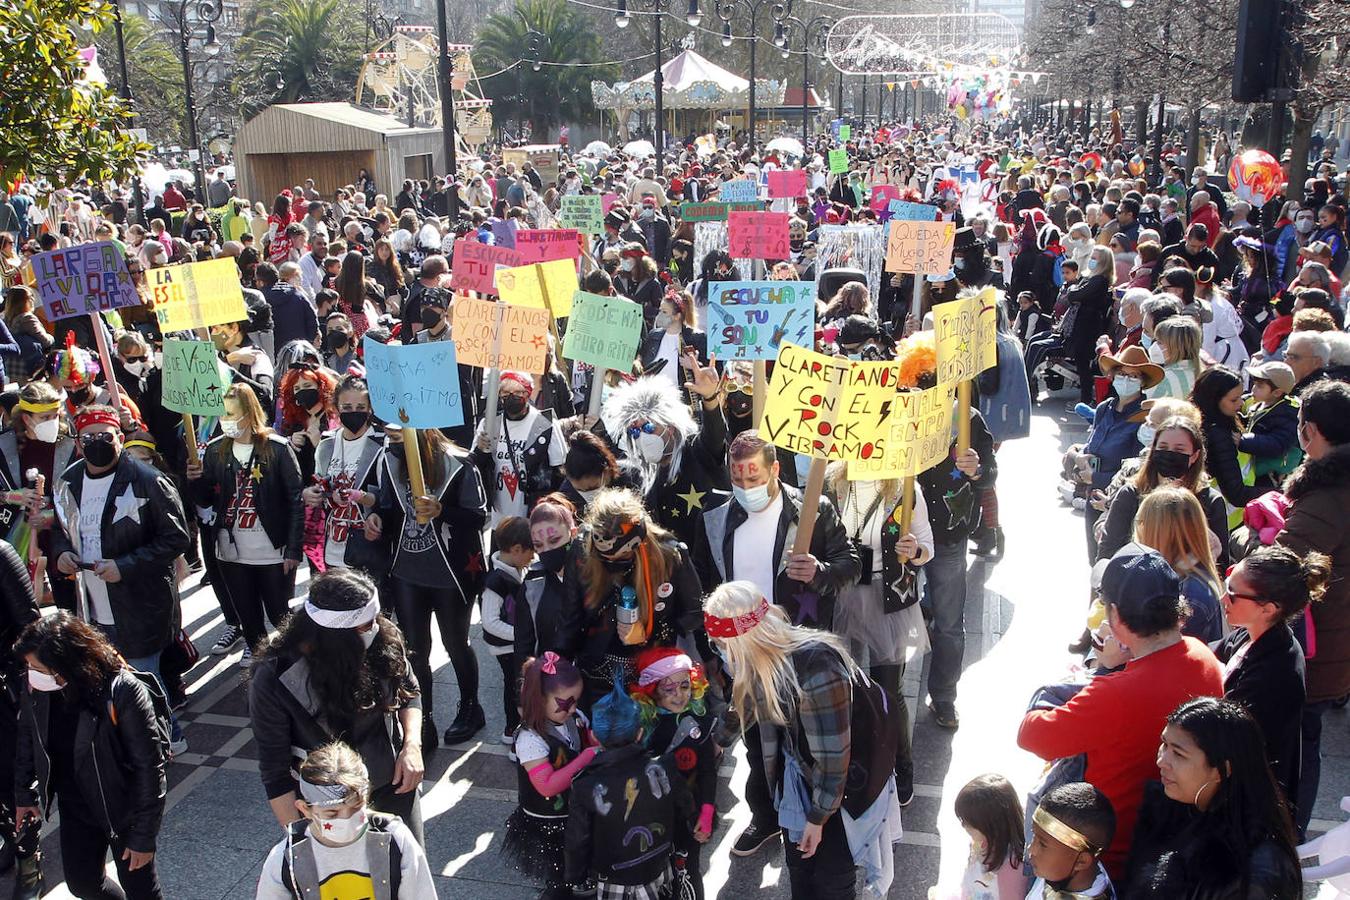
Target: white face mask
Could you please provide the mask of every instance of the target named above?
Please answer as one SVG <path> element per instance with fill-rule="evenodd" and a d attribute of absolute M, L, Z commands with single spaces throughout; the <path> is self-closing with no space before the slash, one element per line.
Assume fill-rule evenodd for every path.
<path fill-rule="evenodd" d="M 625 259 L 621 261 L 620 266 L 621 270 L 627 272 L 632 271 L 634 266 L 633 260 L 629 259 Z"/>
<path fill-rule="evenodd" d="M 1315 230 L 1316 226 L 1315 220 L 1308 218 L 1300 218 L 1295 220 L 1295 227 L 1298 232 L 1302 234 L 1308 234 Z"/>
<path fill-rule="evenodd" d="M 1123 374 L 1119 374 L 1113 377 L 1112 382 L 1113 387 L 1119 397 L 1126 398 L 1136 395 L 1141 392 L 1141 379 Z"/>
<path fill-rule="evenodd" d="M 348 818 L 318 819 L 311 820 L 311 830 L 326 841 L 332 844 L 344 845 L 351 844 L 362 835 L 367 825 L 367 815 L 364 809 L 356 812 Z"/>
<path fill-rule="evenodd" d="M 44 443 L 55 443 L 59 435 L 60 422 L 59 418 L 36 423 L 32 427 L 35 439 Z"/>
<path fill-rule="evenodd" d="M 136 362 L 128 362 L 124 363 L 124 367 L 128 373 L 138 377 L 144 374 L 146 370 L 146 364 L 143 360 Z"/>
<path fill-rule="evenodd" d="M 60 690 L 63 686 L 57 681 L 55 677 L 49 673 L 30 668 L 27 671 L 29 684 L 32 689 L 42 692 L 52 692 Z"/>
<path fill-rule="evenodd" d="M 650 464 L 655 464 L 661 462 L 665 455 L 666 446 L 664 437 L 657 434 L 641 433 L 636 442 L 638 452 L 644 461 Z"/>
<path fill-rule="evenodd" d="M 1137 431 L 1137 437 L 1143 447 L 1151 447 L 1157 430 L 1151 425 L 1146 422 L 1140 425 Z"/>
<path fill-rule="evenodd" d="M 241 430 L 237 421 L 238 420 L 222 418 L 219 421 L 222 434 L 227 437 L 232 439 L 238 436 Z"/>

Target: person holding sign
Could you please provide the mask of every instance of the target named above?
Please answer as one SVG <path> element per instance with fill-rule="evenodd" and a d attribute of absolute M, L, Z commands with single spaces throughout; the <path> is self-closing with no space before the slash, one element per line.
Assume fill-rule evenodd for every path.
<path fill-rule="evenodd" d="M 488 419 L 480 422 L 475 433 L 473 459 L 490 489 L 493 526 L 506 516 L 525 516 L 538 498 L 555 490 L 561 483 L 561 467 L 567 453 L 559 425 L 530 404 L 536 386 L 530 375 L 516 372 L 502 372 L 500 378 L 498 400 L 497 435 L 487 435 Z"/>
<path fill-rule="evenodd" d="M 414 498 L 408 472 L 404 429 L 392 424 L 385 427 L 386 445 L 379 471 L 379 487 L 374 510 L 365 519 L 364 538 L 389 547 L 389 576 L 397 618 L 407 640 L 412 669 L 421 685 L 433 684 L 429 656 L 432 648 L 431 619 L 434 613 L 441 639 L 453 665 L 460 694 L 458 713 L 444 735 L 446 744 L 463 743 L 483 728 L 486 716 L 478 700 L 478 665 L 469 641 L 469 624 L 474 603 L 482 587 L 485 571 L 481 532 L 487 517 L 487 496 L 478 472 L 467 454 L 434 429 L 415 431 L 426 494 Z M 438 746 L 432 691 L 423 693 L 422 745 L 428 753 Z"/>
<path fill-rule="evenodd" d="M 689 371 L 681 362 L 687 360 L 686 349 L 693 350 L 700 366 L 708 364 L 707 334 L 693 328 L 689 323 L 692 299 L 687 293 L 676 293 L 671 291 L 662 300 L 654 324 L 654 329 L 647 334 L 639 348 L 639 357 L 643 370 L 680 388 L 689 378 Z"/>
<path fill-rule="evenodd" d="M 433 343 L 453 340 L 450 311 L 452 302 L 450 291 L 439 287 L 428 287 L 423 290 L 420 296 L 421 320 L 424 327 L 415 334 L 414 342 L 420 344 Z M 462 446 L 471 441 L 473 423 L 482 417 L 481 403 L 483 374 L 481 369 L 458 363 L 458 374 L 463 405 L 464 424 L 447 428 L 446 433 L 455 443 Z"/>
<path fill-rule="evenodd" d="M 929 708 L 938 727 L 954 729 L 960 725 L 955 703 L 957 682 L 961 674 L 965 643 L 964 617 L 967 600 L 967 554 L 969 541 L 980 521 L 979 489 L 993 485 L 997 474 L 991 435 L 978 408 L 970 408 L 970 447 L 961 453 L 954 434 L 947 458 L 917 476 L 916 484 L 926 497 L 934 542 L 934 554 L 924 569 L 932 617 L 931 633 L 932 653 L 928 686 Z M 898 353 L 902 370 L 914 379 L 912 386 L 902 376 L 902 384 L 922 389 L 936 384 L 935 338 L 932 332 L 919 332 L 902 342 Z"/>
<path fill-rule="evenodd" d="M 372 425 L 369 389 L 363 376 L 348 374 L 338 382 L 334 396 L 341 428 L 323 437 L 315 453 L 315 482 L 302 490 L 302 498 L 308 507 L 325 510 L 323 561 L 326 568 L 358 567 L 370 571 L 382 585 L 386 560 L 370 559 L 367 543 L 360 539 L 349 546 L 349 539 L 362 531 L 366 510 L 372 509 L 376 503 L 377 465 L 384 444 L 383 437 Z"/>
<path fill-rule="evenodd" d="M 253 651 L 266 635 L 266 620 L 278 627 L 289 612 L 295 572 L 303 555 L 304 506 L 301 501 L 302 482 L 299 465 L 289 444 L 266 425 L 267 418 L 252 387 L 237 382 L 224 393 L 224 413 L 219 422 L 222 434 L 207 445 L 201 461 L 189 460 L 185 473 L 196 505 L 213 510 L 216 527 L 216 558 L 229 597 L 235 605 L 246 643 L 241 666 L 251 666 Z"/>

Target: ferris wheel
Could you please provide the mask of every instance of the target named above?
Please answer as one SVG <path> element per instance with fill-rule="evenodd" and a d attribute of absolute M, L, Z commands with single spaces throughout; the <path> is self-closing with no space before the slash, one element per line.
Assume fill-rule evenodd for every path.
<path fill-rule="evenodd" d="M 364 57 L 356 89 L 356 104 L 389 114 L 418 127 L 441 127 L 441 113 L 438 71 L 438 39 L 431 26 L 397 25 L 383 42 Z M 455 119 L 457 148 L 459 152 L 475 153 L 478 146 L 488 138 L 492 127 L 491 100 L 483 96 L 471 55 L 472 44 L 452 44 L 447 48 L 452 64 L 451 92 Z"/>

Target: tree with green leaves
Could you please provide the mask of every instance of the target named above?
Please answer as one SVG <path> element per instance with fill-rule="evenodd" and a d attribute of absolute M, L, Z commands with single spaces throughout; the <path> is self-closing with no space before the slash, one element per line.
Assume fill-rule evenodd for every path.
<path fill-rule="evenodd" d="M 79 52 L 83 42 L 71 23 L 87 21 L 95 32 L 111 25 L 111 8 L 100 0 L 4 0 L 0 5 L 0 72 L 8 100 L 0 103 L 0 181 L 7 183 L 22 175 L 30 179 L 45 178 L 58 185 L 71 184 L 83 175 L 93 180 L 123 179 L 135 171 L 138 153 L 150 151 L 148 145 L 138 143 L 130 133 L 130 112 L 110 85 L 86 81 L 86 65 Z"/>
<path fill-rule="evenodd" d="M 133 106 L 136 114 L 135 125 L 146 129 L 152 143 L 165 145 L 186 143 L 182 111 L 186 105 L 182 69 L 175 49 L 145 17 L 123 12 L 123 34 Z M 105 72 L 120 91 L 120 81 L 117 73 L 118 53 L 115 29 L 110 26 L 93 36 L 93 43 L 98 49 L 99 60 Z"/>
<path fill-rule="evenodd" d="M 480 76 L 505 70 L 481 81 L 485 94 L 494 100 L 493 113 L 497 123 L 531 121 L 534 134 L 541 134 L 562 123 L 579 121 L 592 113 L 591 80 L 612 80 L 619 76 L 617 65 L 593 65 L 605 59 L 605 49 L 591 21 L 564 0 L 523 0 L 510 11 L 494 14 L 485 21 L 475 41 L 474 64 Z M 539 71 L 534 70 L 535 55 L 532 37 L 538 48 Z"/>
<path fill-rule="evenodd" d="M 354 95 L 360 63 L 360 35 L 353 18 L 344 14 L 344 6 L 337 0 L 285 0 L 275 7 L 254 7 L 259 13 L 246 27 L 237 45 L 239 63 L 236 84 L 241 107 L 246 116 L 251 116 L 270 104 L 350 100 Z"/>

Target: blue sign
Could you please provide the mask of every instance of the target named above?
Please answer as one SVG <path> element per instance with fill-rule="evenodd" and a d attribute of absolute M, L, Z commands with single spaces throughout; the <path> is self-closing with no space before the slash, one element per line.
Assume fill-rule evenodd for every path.
<path fill-rule="evenodd" d="M 719 189 L 718 200 L 722 202 L 733 203 L 741 203 L 754 202 L 758 200 L 758 183 L 749 179 L 737 179 L 722 183 Z"/>
<path fill-rule="evenodd" d="M 785 341 L 802 346 L 810 346 L 814 329 L 816 284 L 812 281 L 739 281 L 735 282 L 712 282 L 709 287 L 709 352 L 721 359 L 776 360 L 781 343 Z"/>
<path fill-rule="evenodd" d="M 458 426 L 464 423 L 460 385 L 454 344 L 448 341 L 408 345 L 384 345 L 367 335 L 363 345 L 371 405 L 376 416 L 387 422 L 417 429 L 432 429 Z"/>
<path fill-rule="evenodd" d="M 900 200 L 891 200 L 888 207 L 891 219 L 898 221 L 935 221 L 937 217 L 937 207 L 930 205 Z"/>

